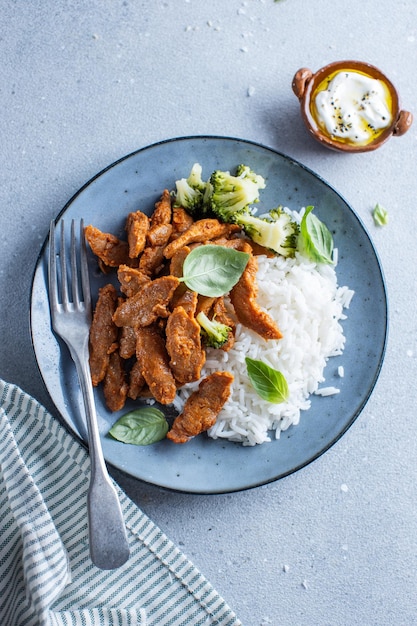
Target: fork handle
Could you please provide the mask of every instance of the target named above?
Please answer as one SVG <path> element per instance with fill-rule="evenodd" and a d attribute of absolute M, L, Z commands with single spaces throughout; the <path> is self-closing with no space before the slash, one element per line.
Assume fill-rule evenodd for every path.
<path fill-rule="evenodd" d="M 80 359 L 77 355 L 73 355 L 80 383 L 84 404 L 86 416 L 91 464 L 91 475 L 87 503 L 89 527 L 89 539 L 91 559 L 96 566 L 105 570 L 118 568 L 129 559 L 129 549 L 123 515 L 117 492 L 109 477 L 103 455 L 98 427 L 92 383 L 88 363 L 88 345 L 86 348 L 87 358 Z"/>

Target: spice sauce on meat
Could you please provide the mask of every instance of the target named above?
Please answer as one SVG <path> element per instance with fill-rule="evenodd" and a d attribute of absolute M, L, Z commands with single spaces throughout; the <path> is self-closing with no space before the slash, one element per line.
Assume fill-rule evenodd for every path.
<path fill-rule="evenodd" d="M 223 236 L 231 235 L 240 231 L 240 227 L 232 224 L 225 224 L 216 219 L 207 218 L 193 222 L 190 227 L 165 247 L 164 255 L 167 259 L 171 259 L 174 254 L 184 246 L 194 243 L 205 243 Z"/>
<path fill-rule="evenodd" d="M 111 411 L 117 411 L 123 408 L 128 392 L 129 387 L 126 378 L 126 374 L 122 362 L 122 358 L 118 352 L 114 351 L 109 356 L 109 361 L 108 366 L 104 380 L 103 390 L 106 403 L 108 407 Z"/>
<path fill-rule="evenodd" d="M 167 438 L 176 443 L 185 443 L 193 437 L 211 428 L 215 423 L 217 416 L 230 395 L 231 387 L 234 378 L 232 374 L 228 372 L 215 372 L 202 380 L 197 391 L 192 394 L 186 402 L 182 412 L 174 421 L 172 428 L 167 434 Z"/>
<path fill-rule="evenodd" d="M 159 318 L 166 318 L 169 314 L 168 306 L 173 294 L 179 283 L 179 278 L 172 276 L 164 276 L 148 282 L 144 284 L 142 288 L 136 294 L 122 302 L 115 312 L 113 320 L 118 327 L 128 326 L 133 327 L 150 325 Z"/>
<path fill-rule="evenodd" d="M 93 252 L 102 262 L 105 266 L 112 267 L 117 267 L 122 264 L 129 264 L 130 259 L 129 254 L 129 246 L 127 242 L 121 240 L 115 236 L 109 233 L 104 233 L 97 228 L 89 224 L 85 229 L 85 236 Z"/>
<path fill-rule="evenodd" d="M 184 384 L 198 380 L 201 375 L 201 370 L 205 362 L 206 358 L 205 352 L 201 344 L 201 337 L 200 326 L 193 316 L 188 315 L 185 309 L 181 306 L 177 306 L 168 318 L 166 328 L 166 346 L 170 359 L 170 366 L 176 380 L 179 384 Z"/>
<path fill-rule="evenodd" d="M 129 253 L 129 258 L 137 258 L 144 250 L 146 243 L 146 237 L 149 230 L 150 224 L 148 216 L 140 211 L 129 213 L 126 222 L 126 229 L 128 241 Z"/>
<path fill-rule="evenodd" d="M 89 363 L 93 385 L 96 386 L 104 379 L 109 363 L 109 356 L 118 346 L 117 342 L 118 338 L 118 330 L 112 319 L 117 306 L 118 298 L 117 292 L 113 285 L 109 284 L 102 287 L 99 291 L 99 295 L 94 314 L 90 330 L 89 343 Z"/>
<path fill-rule="evenodd" d="M 257 263 L 256 257 L 251 256 L 245 269 L 237 284 L 233 288 L 230 293 L 230 299 L 232 303 L 238 319 L 240 323 L 254 331 L 266 340 L 282 338 L 282 334 L 273 319 L 264 311 L 259 306 L 256 301 L 257 293 L 257 285 L 256 281 Z"/>
<path fill-rule="evenodd" d="M 153 397 L 159 402 L 164 405 L 171 404 L 175 399 L 177 387 L 172 371 L 169 365 L 169 357 L 166 349 L 165 340 L 156 326 L 152 325 L 145 328 L 140 328 L 136 329 L 136 335 L 137 339 L 136 348 L 136 357 L 139 364 L 140 372 L 145 380 Z"/>

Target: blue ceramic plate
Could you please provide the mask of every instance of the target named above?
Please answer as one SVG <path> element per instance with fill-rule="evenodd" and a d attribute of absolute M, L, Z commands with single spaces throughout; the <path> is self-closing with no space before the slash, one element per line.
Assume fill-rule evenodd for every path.
<path fill-rule="evenodd" d="M 303 413 L 299 425 L 290 428 L 277 440 L 252 448 L 221 440 L 212 440 L 203 434 L 183 446 L 164 441 L 145 447 L 122 444 L 107 436 L 109 429 L 119 416 L 106 410 L 100 390 L 96 392 L 99 426 L 106 460 L 121 470 L 145 482 L 179 491 L 204 494 L 233 492 L 262 485 L 292 473 L 314 460 L 331 447 L 346 431 L 358 416 L 368 400 L 380 372 L 387 339 L 387 303 L 383 276 L 375 250 L 359 218 L 345 200 L 316 174 L 291 158 L 259 144 L 232 138 L 198 136 L 173 139 L 146 147 L 112 164 L 86 184 L 63 209 L 57 219 L 83 218 L 102 230 L 122 235 L 126 214 L 137 209 L 151 212 L 163 189 L 172 189 L 176 179 L 187 175 L 195 161 L 203 165 L 203 176 L 208 176 L 214 169 L 233 170 L 239 163 L 245 163 L 267 180 L 266 188 L 262 193 L 262 202 L 266 209 L 281 204 L 296 210 L 313 203 L 316 212 L 333 233 L 339 256 L 337 271 L 339 283 L 356 291 L 343 325 L 347 343 L 343 356 L 331 359 L 326 369 L 326 385 L 336 384 L 341 393 L 330 397 L 313 396 L 311 409 Z M 66 349 L 59 344 L 51 331 L 48 305 L 46 264 L 47 248 L 45 244 L 34 273 L 31 306 L 31 326 L 34 349 L 41 373 L 51 397 L 63 419 L 74 435 L 85 441 L 85 428 L 80 415 L 81 397 L 74 367 Z M 103 280 L 92 259 L 91 270 L 94 294 Z M 346 373 L 344 378 L 337 377 L 337 367 L 343 363 Z"/>

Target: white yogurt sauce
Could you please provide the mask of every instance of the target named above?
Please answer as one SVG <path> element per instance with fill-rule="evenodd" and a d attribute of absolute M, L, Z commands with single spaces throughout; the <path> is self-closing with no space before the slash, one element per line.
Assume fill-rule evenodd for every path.
<path fill-rule="evenodd" d="M 334 75 L 324 89 L 317 92 L 314 101 L 317 120 L 324 130 L 332 137 L 352 143 L 367 143 L 380 133 L 391 124 L 392 116 L 389 106 L 390 97 L 386 85 L 381 81 L 354 71 L 340 71 Z"/>

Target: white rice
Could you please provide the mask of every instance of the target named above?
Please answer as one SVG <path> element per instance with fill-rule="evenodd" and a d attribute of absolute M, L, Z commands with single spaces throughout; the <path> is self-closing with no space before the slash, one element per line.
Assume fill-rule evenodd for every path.
<path fill-rule="evenodd" d="M 310 409 L 310 394 L 329 395 L 338 393 L 339 389 L 332 386 L 318 388 L 325 381 L 324 369 L 329 358 L 343 353 L 345 342 L 341 321 L 345 318 L 344 309 L 349 307 L 353 292 L 346 287 L 338 287 L 335 266 L 316 264 L 298 254 L 293 258 L 257 256 L 259 268 L 257 278 L 259 289 L 257 301 L 277 323 L 283 335 L 283 339 L 266 341 L 238 323 L 235 344 L 229 352 L 209 349 L 202 376 L 221 370 L 230 371 L 234 376 L 231 396 L 220 413 L 215 425 L 207 432 L 211 438 L 224 438 L 250 446 L 270 441 L 272 436 L 279 438 L 280 432 L 299 422 L 301 411 Z M 281 372 L 286 378 L 290 392 L 288 401 L 280 404 L 273 404 L 261 399 L 254 390 L 248 378 L 245 360 L 246 356 L 263 361 Z M 183 387 L 180 391 L 176 407 L 179 411 L 184 401 L 198 386 L 198 382 Z"/>

